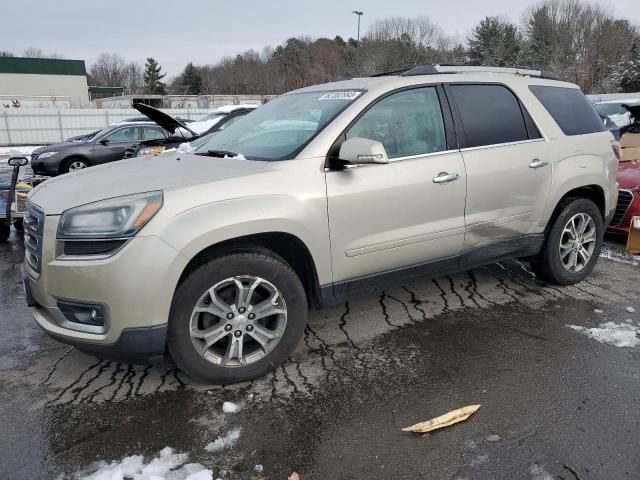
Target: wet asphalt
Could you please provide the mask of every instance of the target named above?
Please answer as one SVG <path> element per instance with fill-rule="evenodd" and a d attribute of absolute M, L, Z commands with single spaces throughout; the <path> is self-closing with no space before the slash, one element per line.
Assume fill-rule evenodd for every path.
<path fill-rule="evenodd" d="M 0 248 L 0 479 L 70 478 L 96 460 L 117 460 L 132 453 L 152 456 L 168 445 L 225 478 L 284 479 L 295 470 L 304 479 L 527 479 L 531 480 L 640 479 L 640 348 L 622 348 L 600 343 L 567 326 L 593 327 L 607 321 L 622 322 L 628 318 L 640 326 L 640 314 L 625 311 L 629 305 L 640 311 L 638 280 L 640 258 L 626 255 L 620 243 L 608 241 L 595 271 L 587 281 L 572 287 L 553 287 L 537 280 L 524 262 L 508 261 L 460 274 L 418 282 L 353 301 L 334 309 L 311 313 L 304 340 L 289 362 L 265 378 L 232 386 L 202 386 L 175 369 L 171 361 L 146 367 L 99 360 L 51 340 L 35 325 L 24 302 L 19 272 L 23 252 L 19 235 Z M 467 421 L 430 434 L 408 434 L 399 429 L 468 404 L 481 404 L 480 410 Z M 207 443 L 235 427 L 241 428 L 240 440 L 234 448 L 213 454 L 204 450 Z M 238 414 L 222 414 L 222 402 L 233 401 L 243 408 Z M 251 472 L 256 463 L 265 466 L 262 475 Z"/>

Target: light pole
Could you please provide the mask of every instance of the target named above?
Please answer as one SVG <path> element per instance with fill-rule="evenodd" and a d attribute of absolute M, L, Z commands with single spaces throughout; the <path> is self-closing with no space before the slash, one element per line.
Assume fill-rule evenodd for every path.
<path fill-rule="evenodd" d="M 359 43 L 360 31 L 360 21 L 362 14 L 363 16 L 363 11 L 359 11 L 356 10 L 352 11 L 352 13 L 357 15 L 358 16 L 357 31 L 357 43 Z"/>

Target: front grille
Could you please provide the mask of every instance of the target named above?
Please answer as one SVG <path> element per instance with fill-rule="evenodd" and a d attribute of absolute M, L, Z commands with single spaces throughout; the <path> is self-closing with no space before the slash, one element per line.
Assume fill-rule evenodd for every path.
<path fill-rule="evenodd" d="M 44 212 L 27 200 L 27 210 L 23 220 L 24 230 L 25 254 L 25 259 L 32 269 L 39 273 L 41 272 L 42 252 L 42 247 L 44 223 L 45 217 Z"/>
<path fill-rule="evenodd" d="M 64 255 L 74 256 L 97 255 L 105 255 L 113 253 L 126 243 L 126 240 L 122 239 L 116 239 L 112 240 L 76 240 L 72 241 L 66 240 L 64 241 L 63 250 Z"/>
<path fill-rule="evenodd" d="M 622 221 L 624 217 L 626 212 L 633 200 L 633 195 L 631 191 L 627 190 L 619 190 L 618 201 L 617 206 L 610 225 L 615 226 L 619 225 Z"/>

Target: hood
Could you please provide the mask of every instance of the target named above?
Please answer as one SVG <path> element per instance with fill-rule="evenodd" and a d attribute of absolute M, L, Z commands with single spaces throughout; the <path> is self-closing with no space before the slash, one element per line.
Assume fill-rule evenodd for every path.
<path fill-rule="evenodd" d="M 640 160 L 631 160 L 633 161 L 620 162 L 617 176 L 617 180 L 621 189 L 627 189 L 631 190 L 640 188 Z"/>
<path fill-rule="evenodd" d="M 134 103 L 133 107 L 141 113 L 172 134 L 174 134 L 178 128 L 182 128 L 195 137 L 199 136 L 197 134 L 183 123 L 167 114 L 153 107 L 139 103 Z"/>
<path fill-rule="evenodd" d="M 158 190 L 167 191 L 258 174 L 267 169 L 271 162 L 255 161 L 237 158 L 219 158 L 187 154 L 179 152 L 172 152 L 159 155 L 118 161 L 51 178 L 38 186 L 31 193 L 28 199 L 44 209 L 46 215 L 57 215 L 69 208 L 109 198 Z"/>
<path fill-rule="evenodd" d="M 76 147 L 83 142 L 72 141 L 70 142 L 66 142 L 49 145 L 38 148 L 32 151 L 32 154 L 39 154 L 45 152 L 58 150 L 69 147 Z"/>

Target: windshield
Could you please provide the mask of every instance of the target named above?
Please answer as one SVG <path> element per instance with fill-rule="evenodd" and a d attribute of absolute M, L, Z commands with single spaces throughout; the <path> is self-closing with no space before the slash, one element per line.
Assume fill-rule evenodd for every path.
<path fill-rule="evenodd" d="M 215 135 L 197 149 L 195 153 L 206 154 L 216 152 L 242 154 L 246 159 L 261 160 L 278 160 L 292 158 L 318 133 L 331 121 L 358 97 L 363 91 L 322 91 L 285 95 L 278 98 L 257 109 Z"/>
<path fill-rule="evenodd" d="M 627 113 L 627 110 L 619 104 L 615 103 L 602 103 L 594 105 L 598 112 L 609 116 L 614 115 L 623 115 Z"/>

